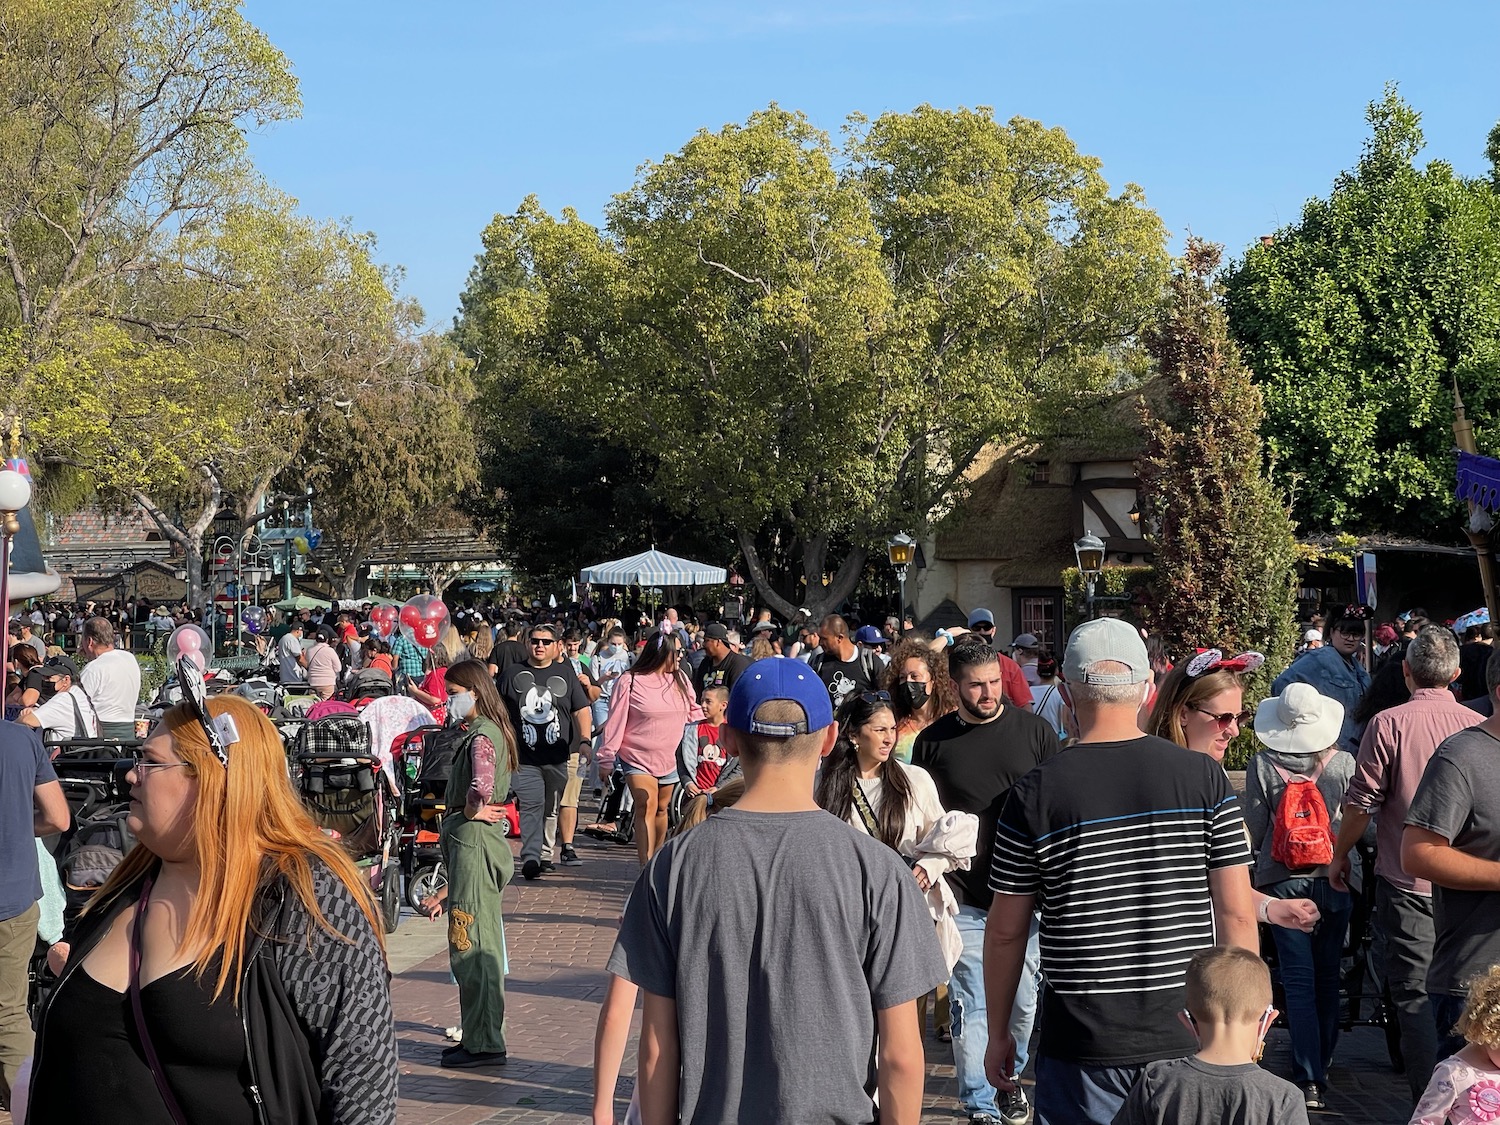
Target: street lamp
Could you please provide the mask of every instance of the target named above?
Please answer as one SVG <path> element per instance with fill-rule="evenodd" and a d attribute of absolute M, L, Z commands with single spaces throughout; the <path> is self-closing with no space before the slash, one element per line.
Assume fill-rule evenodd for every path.
<path fill-rule="evenodd" d="M 1097 580 L 1102 570 L 1106 548 L 1104 543 L 1088 529 L 1085 534 L 1074 543 L 1075 554 L 1079 571 L 1085 584 L 1086 604 L 1086 619 L 1092 620 L 1096 585 Z"/>
<path fill-rule="evenodd" d="M 0 470 L 0 530 L 0 607 L 7 619 L 6 627 L 0 634 L 0 668 L 9 663 L 8 638 L 10 552 L 12 537 L 21 530 L 16 513 L 25 508 L 31 499 L 32 490 L 28 477 L 13 469 Z"/>
<path fill-rule="evenodd" d="M 905 584 L 908 568 L 914 557 L 916 542 L 911 536 L 903 531 L 896 534 L 888 541 L 888 558 L 894 568 L 898 580 L 900 595 L 900 604 L 898 608 L 898 616 L 904 620 L 906 611 L 906 603 Z"/>

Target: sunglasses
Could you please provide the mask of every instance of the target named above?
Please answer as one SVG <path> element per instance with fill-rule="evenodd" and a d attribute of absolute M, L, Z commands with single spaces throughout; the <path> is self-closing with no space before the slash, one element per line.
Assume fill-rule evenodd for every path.
<path fill-rule="evenodd" d="M 202 672 L 194 662 L 186 657 L 180 657 L 177 663 L 177 677 L 182 690 L 182 700 L 207 736 L 211 749 L 226 770 L 229 764 L 228 747 L 239 740 L 239 733 L 232 717 L 226 714 L 215 718 L 209 714 L 206 704 L 207 695 Z"/>
<path fill-rule="evenodd" d="M 982 632 L 995 632 L 995 625 L 987 623 L 978 623 L 972 627 L 973 631 Z"/>
<path fill-rule="evenodd" d="M 528 643 L 532 646 L 537 647 L 544 647 L 557 643 L 554 638 L 533 637 L 528 639 Z"/>
<path fill-rule="evenodd" d="M 883 703 L 889 703 L 891 700 L 890 692 L 883 691 L 867 692 L 861 693 L 859 697 L 862 701 L 868 704 Z"/>
<path fill-rule="evenodd" d="M 1222 729 L 1227 729 L 1232 723 L 1243 727 L 1249 726 L 1254 716 L 1253 711 L 1243 710 L 1238 713 L 1213 713 L 1195 705 L 1192 709 L 1214 721 Z"/>

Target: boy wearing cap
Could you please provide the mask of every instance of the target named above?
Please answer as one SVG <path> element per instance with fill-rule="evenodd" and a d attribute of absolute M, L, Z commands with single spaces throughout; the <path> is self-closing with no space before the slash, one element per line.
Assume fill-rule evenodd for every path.
<path fill-rule="evenodd" d="M 874 1117 L 869 1064 L 874 1058 L 882 1123 L 916 1123 L 920 1115 L 924 1062 L 914 1002 L 947 978 L 946 965 L 916 880 L 894 852 L 818 808 L 812 798 L 813 774 L 838 737 L 828 691 L 813 671 L 798 661 L 767 657 L 749 666 L 731 692 L 724 742 L 743 767 L 746 789 L 739 801 L 689 832 L 669 840 L 643 870 L 629 900 L 608 969 L 643 989 L 638 1088 L 645 1125 L 703 1124 L 749 1120 L 869 1123 Z"/>
<path fill-rule="evenodd" d="M 1036 1078 L 1036 1122 L 1111 1121 L 1147 1063 L 1192 1054 L 1194 1041 L 1174 1018 L 1184 1002 L 1187 963 L 1194 953 L 1215 943 L 1258 949 L 1244 820 L 1227 776 L 1213 759 L 1140 732 L 1135 720 L 1152 672 L 1140 633 L 1122 620 L 1101 619 L 1080 624 L 1070 639 L 1063 664 L 1081 737 L 1071 749 L 1047 759 L 1011 787 L 997 825 L 990 882 L 994 895 L 987 922 L 985 962 L 990 1029 L 986 1071 L 1001 1091 L 1015 1086 L 1010 1018 L 1021 975 L 1032 909 L 1039 907 L 1044 990 Z"/>

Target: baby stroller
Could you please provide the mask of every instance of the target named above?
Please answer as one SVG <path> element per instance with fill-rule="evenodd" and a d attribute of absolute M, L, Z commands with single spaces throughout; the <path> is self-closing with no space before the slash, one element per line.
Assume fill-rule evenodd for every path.
<path fill-rule="evenodd" d="M 391 696 L 396 692 L 391 677 L 380 669 L 362 669 L 349 677 L 338 697 L 359 707 L 373 699 Z"/>
<path fill-rule="evenodd" d="M 400 832 L 396 816 L 398 795 L 371 747 L 368 729 L 355 714 L 338 714 L 304 724 L 299 734 L 295 759 L 298 789 L 303 802 L 320 828 L 339 841 L 365 875 L 379 904 L 386 932 L 393 932 L 399 923 L 401 902 L 399 862 Z"/>

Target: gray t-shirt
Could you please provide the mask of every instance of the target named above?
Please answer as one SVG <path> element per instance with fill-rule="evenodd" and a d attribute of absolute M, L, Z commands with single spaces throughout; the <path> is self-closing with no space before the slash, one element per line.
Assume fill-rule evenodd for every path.
<path fill-rule="evenodd" d="M 730 807 L 665 845 L 642 872 L 632 892 L 608 969 L 656 995 L 675 998 L 681 1047 L 680 1119 L 686 1125 L 747 1121 L 868 1123 L 874 1108 L 866 1089 L 876 1036 L 876 1012 L 916 999 L 949 978 L 932 921 L 915 879 L 894 851 L 824 811 L 755 814 Z"/>
<path fill-rule="evenodd" d="M 1113 1121 L 1113 1125 L 1179 1125 L 1186 1122 L 1212 1122 L 1224 1125 L 1309 1125 L 1303 1094 L 1289 1082 L 1266 1071 L 1254 1063 L 1219 1065 L 1189 1057 L 1148 1063 Z"/>
<path fill-rule="evenodd" d="M 1486 860 L 1500 861 L 1500 740 L 1477 726 L 1452 734 L 1438 746 L 1413 797 L 1405 823 L 1442 835 L 1458 850 Z M 1500 960 L 1500 892 L 1466 891 L 1433 886 L 1436 940 L 1428 977 L 1429 993 L 1464 995 L 1468 981 Z"/>

